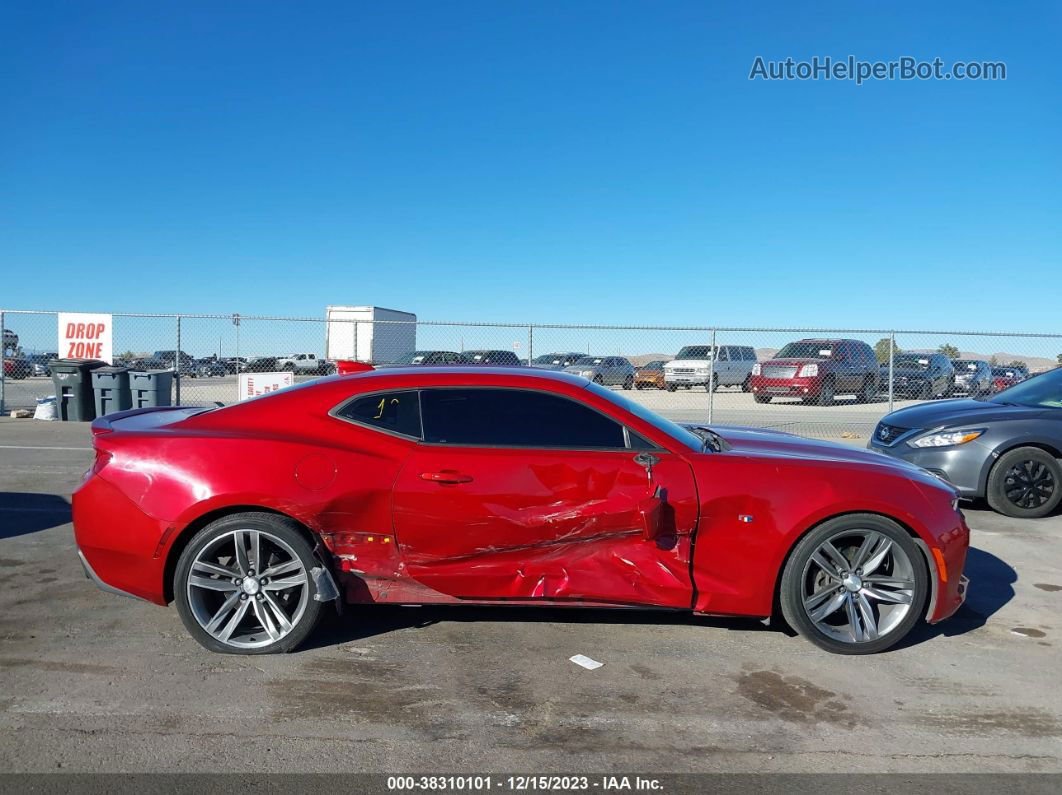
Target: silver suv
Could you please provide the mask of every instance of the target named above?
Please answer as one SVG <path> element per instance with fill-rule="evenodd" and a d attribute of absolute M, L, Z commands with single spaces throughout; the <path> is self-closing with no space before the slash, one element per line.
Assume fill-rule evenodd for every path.
<path fill-rule="evenodd" d="M 605 357 L 584 356 L 563 370 L 565 372 L 581 376 L 601 385 L 617 385 L 627 389 L 633 389 L 635 368 L 626 358 L 617 356 Z"/>

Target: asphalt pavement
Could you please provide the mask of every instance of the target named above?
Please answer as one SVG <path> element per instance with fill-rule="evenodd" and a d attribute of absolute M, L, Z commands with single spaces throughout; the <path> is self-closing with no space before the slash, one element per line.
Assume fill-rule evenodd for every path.
<path fill-rule="evenodd" d="M 74 552 L 68 498 L 92 459 L 87 425 L 2 419 L 0 428 L 0 772 L 474 772 L 569 773 L 723 771 L 849 772 L 1062 771 L 1062 515 L 1031 521 L 1009 520 L 977 506 L 966 511 L 973 530 L 968 604 L 950 622 L 920 629 L 900 648 L 872 657 L 834 656 L 757 621 L 697 618 L 671 613 L 569 609 L 361 607 L 329 619 L 304 650 L 283 656 L 245 657 L 210 654 L 188 638 L 174 610 L 100 592 L 85 578 Z M 568 662 L 578 652 L 605 664 L 592 672 Z"/>

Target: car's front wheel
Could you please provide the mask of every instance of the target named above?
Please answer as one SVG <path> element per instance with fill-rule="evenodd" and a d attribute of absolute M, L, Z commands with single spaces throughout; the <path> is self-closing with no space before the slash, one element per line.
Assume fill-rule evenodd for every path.
<path fill-rule="evenodd" d="M 868 654 L 885 650 L 901 640 L 922 617 L 929 589 L 928 573 L 920 551 L 908 533 L 893 521 L 875 514 L 852 514 L 827 521 L 807 534 L 795 547 L 784 568 L 780 588 L 780 603 L 785 620 L 803 636 L 824 650 L 844 654 Z"/>
<path fill-rule="evenodd" d="M 998 459 L 990 472 L 986 490 L 987 501 L 994 510 L 1005 515 L 1017 518 L 1040 518 L 1052 512 L 1062 499 L 1062 467 L 1057 459 L 1045 450 L 1033 447 L 1021 447 L 1007 452 Z"/>
<path fill-rule="evenodd" d="M 255 512 L 222 517 L 196 534 L 180 556 L 174 576 L 174 595 L 179 614 L 188 631 L 201 645 L 215 652 L 247 654 L 260 654 L 289 651 L 300 645 L 313 630 L 321 614 L 322 603 L 315 599 L 316 591 L 312 570 L 319 565 L 308 542 L 293 520 L 273 514 Z"/>
<path fill-rule="evenodd" d="M 760 394 L 754 394 L 754 398 L 755 402 L 761 404 L 765 404 L 770 403 L 772 399 L 772 395 Z"/>
<path fill-rule="evenodd" d="M 835 386 L 832 378 L 828 377 L 821 383 L 818 393 L 809 397 L 807 401 L 814 405 L 823 406 L 832 406 L 835 398 Z"/>

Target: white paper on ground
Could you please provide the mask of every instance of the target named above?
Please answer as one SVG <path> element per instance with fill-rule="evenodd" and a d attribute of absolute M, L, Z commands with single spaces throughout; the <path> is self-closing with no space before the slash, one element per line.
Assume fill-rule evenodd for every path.
<path fill-rule="evenodd" d="M 594 660 L 582 654 L 577 654 L 569 658 L 571 662 L 581 666 L 589 670 L 594 670 L 603 666 L 605 664 Z"/>

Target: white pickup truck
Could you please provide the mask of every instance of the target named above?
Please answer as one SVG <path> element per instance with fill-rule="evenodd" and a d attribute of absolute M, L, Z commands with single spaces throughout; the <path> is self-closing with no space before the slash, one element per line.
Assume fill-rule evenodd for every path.
<path fill-rule="evenodd" d="M 277 369 L 300 374 L 316 374 L 322 372 L 326 364 L 326 360 L 318 359 L 314 353 L 295 353 L 277 358 Z"/>
<path fill-rule="evenodd" d="M 739 386 L 745 391 L 749 391 L 749 379 L 756 360 L 755 350 L 749 346 L 717 346 L 715 357 L 710 345 L 695 345 L 682 347 L 675 359 L 664 364 L 664 377 L 667 390 L 673 392 L 681 386 L 688 389 L 694 386 L 704 386 L 706 390 L 723 386 Z"/>

